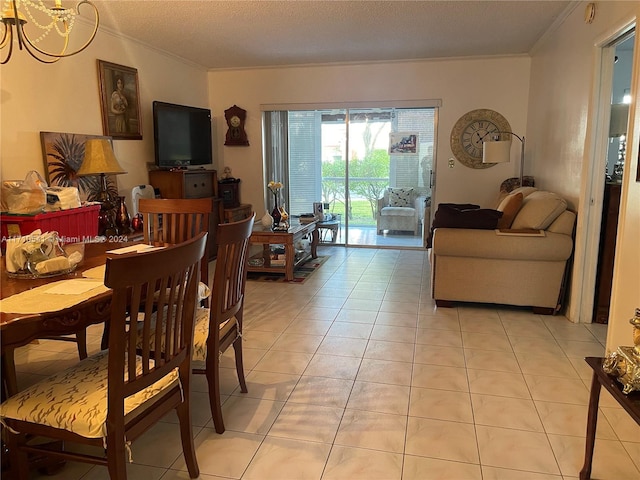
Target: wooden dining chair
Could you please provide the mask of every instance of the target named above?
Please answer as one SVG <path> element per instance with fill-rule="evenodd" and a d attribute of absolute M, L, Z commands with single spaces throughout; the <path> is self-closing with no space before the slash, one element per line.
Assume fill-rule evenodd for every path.
<path fill-rule="evenodd" d="M 211 287 L 211 300 L 209 308 L 198 308 L 196 314 L 196 324 L 194 338 L 193 361 L 204 362 L 206 368 L 194 368 L 193 373 L 206 375 L 208 383 L 210 406 L 216 432 L 221 433 L 225 431 L 221 408 L 219 370 L 220 356 L 232 344 L 235 351 L 235 361 L 238 379 L 242 392 L 247 393 L 247 388 L 244 375 L 242 351 L 243 310 L 247 270 L 249 241 L 254 223 L 255 213 L 243 221 L 217 225 L 217 240 L 218 246 L 215 270 Z"/>
<path fill-rule="evenodd" d="M 193 237 L 201 232 L 207 232 L 209 228 L 209 219 L 213 211 L 213 202 L 211 198 L 184 199 L 150 199 L 140 198 L 138 202 L 138 212 L 142 214 L 143 220 L 144 243 L 177 244 Z M 203 282 L 208 283 L 208 268 L 209 248 L 207 244 L 205 256 L 201 266 L 201 278 Z"/>
<path fill-rule="evenodd" d="M 119 255 L 106 259 L 105 285 L 113 290 L 110 317 L 109 348 L 16 394 L 0 405 L 0 417 L 4 425 L 13 478 L 23 480 L 29 477 L 28 454 L 35 453 L 47 457 L 105 465 L 112 480 L 127 479 L 127 456 L 136 458 L 129 444 L 172 410 L 176 410 L 180 426 L 180 439 L 190 478 L 198 478 L 199 470 L 194 448 L 190 406 L 191 362 L 199 265 L 205 249 L 208 234 L 202 233 L 193 239 L 178 245 L 146 253 Z M 100 455 L 67 450 L 56 450 L 27 442 L 32 436 L 46 437 L 68 443 L 86 444 L 104 448 L 106 454 Z M 129 327 L 127 319 L 131 310 L 138 311 L 139 329 Z M 158 321 L 166 325 L 167 329 L 154 329 Z M 147 346 L 139 350 L 135 348 L 139 342 Z"/>

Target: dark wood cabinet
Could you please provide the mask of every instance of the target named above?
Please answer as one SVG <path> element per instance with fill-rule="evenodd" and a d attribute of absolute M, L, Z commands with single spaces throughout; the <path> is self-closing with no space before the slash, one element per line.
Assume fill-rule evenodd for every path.
<path fill-rule="evenodd" d="M 187 170 L 178 171 L 156 170 L 149 171 L 149 181 L 152 186 L 159 190 L 161 198 L 200 198 L 211 197 L 213 205 L 213 211 L 210 217 L 208 242 L 209 260 L 215 259 L 217 254 L 217 244 L 216 237 L 217 225 L 221 223 L 222 213 L 222 201 L 218 197 L 218 193 L 217 189 L 218 183 L 216 170 L 197 170 L 193 171 Z"/>
<path fill-rule="evenodd" d="M 225 223 L 235 222 L 240 221 L 247 218 L 251 215 L 252 211 L 252 204 L 242 204 L 235 208 L 224 208 L 224 219 Z"/>
<path fill-rule="evenodd" d="M 605 187 L 599 250 L 594 303 L 593 321 L 597 323 L 608 323 L 614 262 L 621 189 L 621 184 L 613 183 L 607 183 Z"/>

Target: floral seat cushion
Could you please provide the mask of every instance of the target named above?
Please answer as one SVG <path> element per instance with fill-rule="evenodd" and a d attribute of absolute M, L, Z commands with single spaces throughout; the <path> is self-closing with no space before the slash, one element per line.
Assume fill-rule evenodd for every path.
<path fill-rule="evenodd" d="M 88 438 L 100 438 L 106 436 L 108 373 L 108 351 L 103 351 L 39 382 L 13 396 L 0 405 L 0 421 L 10 418 L 66 430 Z M 179 381 L 177 369 L 145 389 L 127 398 L 124 407 L 126 416 L 137 408 L 163 391 L 175 386 Z M 137 372 L 142 372 L 142 364 L 138 356 Z"/>
<path fill-rule="evenodd" d="M 192 360 L 205 362 L 207 353 L 207 340 L 209 333 L 209 308 L 198 308 L 196 311 L 196 318 L 194 334 L 194 341 L 192 355 Z M 237 319 L 233 318 L 220 325 L 220 338 L 224 337 L 226 333 L 234 327 Z"/>

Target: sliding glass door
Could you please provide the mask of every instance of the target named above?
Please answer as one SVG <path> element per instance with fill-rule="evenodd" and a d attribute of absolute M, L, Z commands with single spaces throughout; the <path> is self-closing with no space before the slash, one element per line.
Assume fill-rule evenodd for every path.
<path fill-rule="evenodd" d="M 359 108 L 271 111 L 264 112 L 265 142 L 265 166 L 268 178 L 284 182 L 288 212 L 294 216 L 313 212 L 313 203 L 321 203 L 323 219 L 320 223 L 321 240 L 326 243 L 354 245 L 402 247 L 419 247 L 423 245 L 423 231 L 425 206 L 430 200 L 436 117 L 436 108 L 385 108 Z M 396 204 L 397 198 L 389 196 L 390 188 L 393 194 L 402 191 L 404 203 Z"/>

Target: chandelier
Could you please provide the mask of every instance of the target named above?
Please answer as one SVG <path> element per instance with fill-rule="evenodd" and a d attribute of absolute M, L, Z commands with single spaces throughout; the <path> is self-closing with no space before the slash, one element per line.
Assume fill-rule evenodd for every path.
<path fill-rule="evenodd" d="M 25 50 L 34 58 L 43 63 L 53 63 L 64 57 L 74 55 L 86 49 L 93 40 L 97 32 L 99 21 L 99 14 L 97 9 L 89 0 L 83 0 L 74 8 L 64 8 L 61 0 L 54 0 L 54 7 L 47 7 L 42 0 L 4 0 L 1 19 L 3 29 L 0 44 L 0 50 L 6 50 L 5 58 L 1 60 L 0 64 L 6 64 L 12 56 L 15 39 L 20 50 Z M 93 30 L 86 43 L 76 50 L 68 52 L 69 40 L 75 21 L 81 7 L 86 4 L 94 11 L 95 24 Z M 56 33 L 60 38 L 61 46 L 54 51 L 47 51 L 41 42 L 52 32 Z"/>

